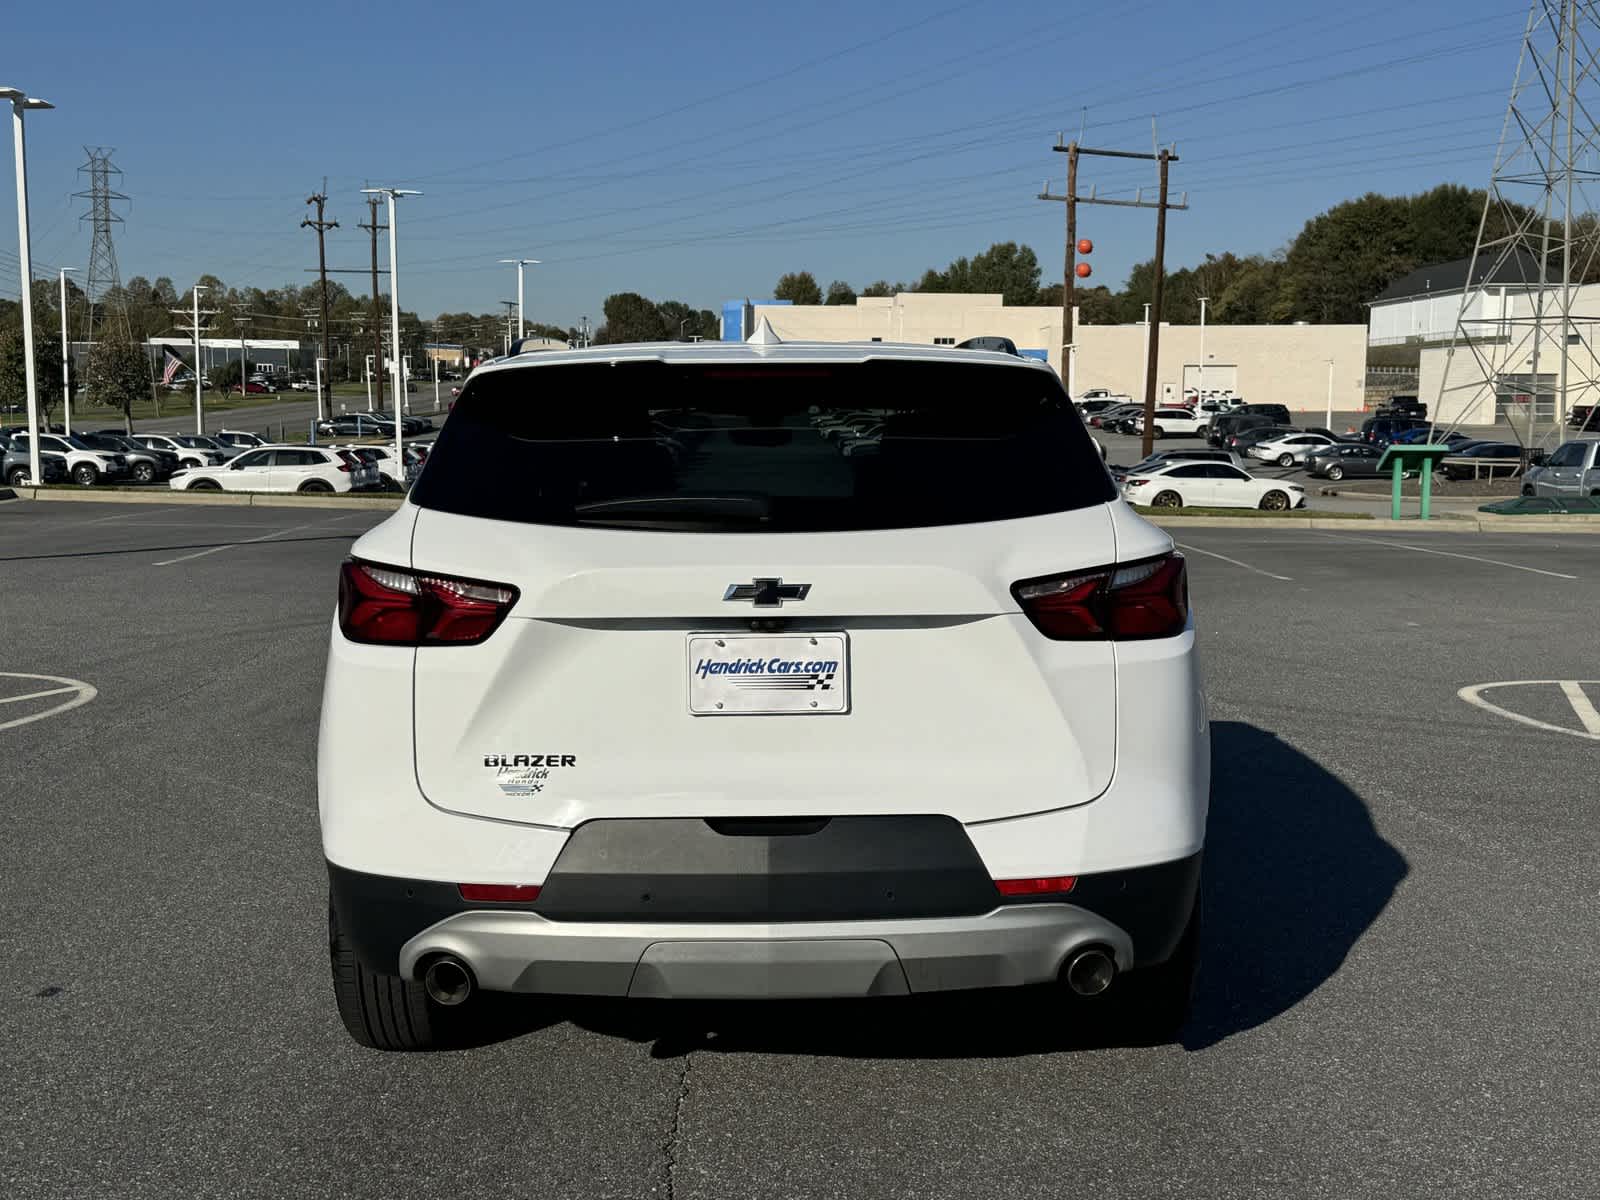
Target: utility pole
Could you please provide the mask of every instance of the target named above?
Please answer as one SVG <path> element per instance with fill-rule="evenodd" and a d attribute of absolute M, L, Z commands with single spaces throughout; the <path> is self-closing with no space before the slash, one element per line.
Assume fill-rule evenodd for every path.
<path fill-rule="evenodd" d="M 503 338 L 505 354 L 509 354 L 513 337 L 513 331 L 514 327 L 513 316 L 514 307 L 516 302 L 511 300 L 503 300 L 499 302 L 507 307 L 505 322 L 505 328 Z"/>
<path fill-rule="evenodd" d="M 1063 287 L 1063 382 L 1067 383 L 1073 346 L 1076 267 L 1076 207 L 1080 204 L 1149 209 L 1154 208 L 1158 213 L 1153 304 L 1155 317 L 1146 316 L 1147 354 L 1144 435 L 1144 452 L 1148 457 L 1153 445 L 1154 394 L 1163 280 L 1165 216 L 1169 209 L 1183 210 L 1188 208 L 1186 194 L 1178 204 L 1169 204 L 1167 186 L 1168 164 L 1179 160 L 1169 149 L 1146 153 L 1087 147 L 1066 140 L 1059 134 L 1057 144 L 1051 149 L 1068 154 L 1068 182 L 1066 195 L 1052 195 L 1047 184 L 1037 198 L 1065 203 L 1067 207 L 1067 241 Z M 1078 159 L 1081 155 L 1154 161 L 1159 162 L 1160 192 L 1157 203 L 1146 201 L 1140 188 L 1132 201 L 1101 198 L 1093 188 L 1088 196 L 1079 194 L 1077 188 Z"/>
<path fill-rule="evenodd" d="M 1206 360 L 1205 347 L 1206 316 L 1209 297 L 1201 296 L 1199 300 L 1200 310 L 1200 334 L 1199 361 L 1196 403 L 1196 412 L 1199 413 L 1199 405 L 1205 401 L 1205 391 L 1204 384 Z"/>
<path fill-rule="evenodd" d="M 324 220 L 324 206 L 327 201 L 325 178 L 322 192 L 314 194 L 306 200 L 307 205 L 315 204 L 317 215 L 315 220 L 307 219 L 302 221 L 301 226 L 315 228 L 318 244 L 320 288 L 322 360 L 327 360 L 329 356 L 329 321 L 327 273 L 324 240 L 326 230 L 339 227 L 336 220 Z M 325 418 L 321 376 L 321 367 L 319 362 L 317 376 L 317 400 L 319 420 Z"/>
<path fill-rule="evenodd" d="M 195 406 L 196 435 L 204 435 L 203 395 L 201 353 L 201 318 L 218 314 L 216 310 L 200 310 L 199 305 L 199 293 L 207 288 L 197 283 L 192 290 L 192 310 L 175 309 L 170 311 L 177 316 L 190 316 L 192 325 L 187 329 L 177 325 L 178 331 L 192 333 L 194 354 Z"/>
<path fill-rule="evenodd" d="M 369 374 L 369 411 L 373 411 L 370 378 L 376 376 L 377 387 L 376 398 L 378 410 L 383 408 L 383 394 L 382 319 L 378 286 L 378 233 L 387 229 L 388 225 L 380 223 L 378 218 L 379 196 L 373 195 L 368 197 L 369 221 L 358 226 L 369 231 L 371 240 L 371 268 L 373 359 L 374 365 Z"/>

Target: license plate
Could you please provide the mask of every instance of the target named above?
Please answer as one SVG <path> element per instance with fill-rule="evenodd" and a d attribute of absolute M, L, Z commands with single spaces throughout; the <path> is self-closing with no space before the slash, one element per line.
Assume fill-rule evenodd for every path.
<path fill-rule="evenodd" d="M 751 634 L 689 635 L 687 651 L 689 709 L 694 715 L 839 714 L 849 711 L 848 637 L 842 633 L 763 635 Z"/>

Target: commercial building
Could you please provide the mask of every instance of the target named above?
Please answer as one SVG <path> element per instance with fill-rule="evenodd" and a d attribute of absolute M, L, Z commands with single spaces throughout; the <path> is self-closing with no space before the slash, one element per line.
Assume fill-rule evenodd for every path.
<path fill-rule="evenodd" d="M 1230 390 L 1248 400 L 1281 403 L 1299 411 L 1323 411 L 1330 406 L 1336 411 L 1360 410 L 1364 401 L 1366 327 L 1359 325 L 1232 325 L 1182 326 L 1161 324 L 1157 368 L 1157 402 L 1179 401 L 1187 390 Z M 1006 306 L 1000 294 L 902 293 L 889 297 L 861 297 L 852 305 L 799 305 L 750 302 L 724 305 L 724 337 L 728 336 L 730 311 L 740 309 L 741 320 L 734 328 L 742 332 L 764 317 L 779 336 L 788 340 L 869 341 L 947 345 L 984 335 L 1010 338 L 1022 354 L 1043 360 L 1061 372 L 1062 311 L 1055 306 Z M 1079 325 L 1075 332 L 1076 351 L 1069 381 L 1074 395 L 1095 387 L 1142 398 L 1146 381 L 1147 333 L 1145 325 Z"/>

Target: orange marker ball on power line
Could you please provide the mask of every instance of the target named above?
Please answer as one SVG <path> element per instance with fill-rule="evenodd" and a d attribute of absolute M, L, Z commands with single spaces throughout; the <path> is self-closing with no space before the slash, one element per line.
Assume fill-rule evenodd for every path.
<path fill-rule="evenodd" d="M 1083 238 L 1077 242 L 1077 249 L 1078 253 L 1087 255 L 1093 252 L 1094 245 L 1091 239 Z"/>
<path fill-rule="evenodd" d="M 1078 278 L 1085 279 L 1089 277 L 1092 273 L 1092 266 L 1088 263 L 1078 263 L 1075 268 L 1075 272 Z"/>

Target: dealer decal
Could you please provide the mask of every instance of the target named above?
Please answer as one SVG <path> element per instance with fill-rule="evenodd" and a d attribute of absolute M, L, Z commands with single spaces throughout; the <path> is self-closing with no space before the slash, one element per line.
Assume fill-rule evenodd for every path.
<path fill-rule="evenodd" d="M 575 767 L 577 760 L 574 754 L 485 754 L 483 766 L 495 770 L 495 780 L 501 791 L 508 796 L 535 795 L 542 792 L 551 775 L 552 770 Z"/>

